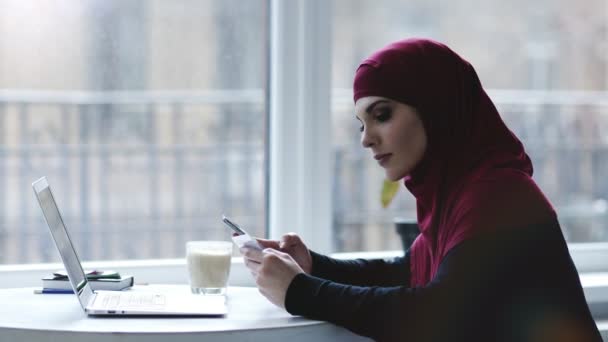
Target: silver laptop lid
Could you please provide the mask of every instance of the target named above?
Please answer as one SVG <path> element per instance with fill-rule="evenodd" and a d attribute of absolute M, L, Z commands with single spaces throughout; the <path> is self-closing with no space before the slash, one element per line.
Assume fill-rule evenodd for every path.
<path fill-rule="evenodd" d="M 90 302 L 94 298 L 94 294 L 88 282 L 78 257 L 53 196 L 49 185 L 45 177 L 43 177 L 33 183 L 32 186 L 45 218 L 68 275 L 69 280 L 75 293 L 76 292 L 81 305 L 84 310 Z"/>

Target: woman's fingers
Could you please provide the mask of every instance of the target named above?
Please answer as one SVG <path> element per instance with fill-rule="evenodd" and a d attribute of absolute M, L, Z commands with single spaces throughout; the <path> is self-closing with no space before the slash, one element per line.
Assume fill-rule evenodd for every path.
<path fill-rule="evenodd" d="M 260 245 L 264 248 L 270 248 L 279 249 L 279 241 L 275 240 L 271 240 L 259 238 L 256 238 L 256 239 Z"/>
<path fill-rule="evenodd" d="M 262 251 L 264 257 L 268 258 L 270 254 L 274 255 L 280 258 L 283 258 L 288 257 L 288 254 L 275 249 L 267 248 Z"/>
<path fill-rule="evenodd" d="M 253 261 L 255 261 L 259 263 L 262 262 L 263 255 L 262 251 L 256 248 L 247 247 L 245 246 L 246 247 L 241 247 L 239 250 L 245 259 L 249 259 Z"/>
<path fill-rule="evenodd" d="M 302 242 L 299 236 L 295 233 L 288 233 L 282 237 L 281 241 L 279 245 L 280 249 L 289 249 L 289 248 L 297 246 L 298 244 L 302 244 Z"/>
<path fill-rule="evenodd" d="M 262 265 L 259 263 L 248 259 L 244 259 L 245 265 L 250 271 L 253 276 L 256 278 Z"/>

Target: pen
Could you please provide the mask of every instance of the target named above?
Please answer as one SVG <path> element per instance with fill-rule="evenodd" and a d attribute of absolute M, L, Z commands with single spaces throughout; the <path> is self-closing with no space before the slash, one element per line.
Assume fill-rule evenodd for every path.
<path fill-rule="evenodd" d="M 73 290 L 69 289 L 61 289 L 47 288 L 43 288 L 41 289 L 36 289 L 34 290 L 34 294 L 73 294 Z"/>

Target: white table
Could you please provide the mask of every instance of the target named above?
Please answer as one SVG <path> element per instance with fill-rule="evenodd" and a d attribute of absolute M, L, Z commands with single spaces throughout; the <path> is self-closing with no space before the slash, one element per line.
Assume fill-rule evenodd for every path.
<path fill-rule="evenodd" d="M 73 294 L 34 294 L 33 288 L 0 289 L 0 342 L 37 341 L 60 341 L 64 342 L 79 341 L 93 342 L 140 341 L 152 342 L 213 341 L 287 341 L 291 342 L 306 341 L 371 341 L 354 334 L 343 328 L 327 323 L 294 316 L 268 302 L 255 288 L 241 287 L 229 287 L 228 292 L 229 313 L 223 318 L 131 318 L 87 317 Z M 189 292 L 188 285 L 152 285 L 148 286 L 136 286 L 133 291 L 154 291 Z"/>

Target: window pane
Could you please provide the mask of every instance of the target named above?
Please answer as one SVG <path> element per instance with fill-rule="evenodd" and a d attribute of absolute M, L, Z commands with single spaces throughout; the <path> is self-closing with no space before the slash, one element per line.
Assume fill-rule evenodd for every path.
<path fill-rule="evenodd" d="M 333 116 L 337 190 L 335 209 L 336 245 L 340 251 L 392 249 L 400 249 L 399 239 L 387 239 L 385 234 L 394 234 L 393 219 L 398 216 L 415 217 L 415 201 L 403 186 L 396 201 L 386 210 L 380 207 L 380 189 L 384 174 L 359 144 L 358 124 L 354 118 L 351 87 L 354 72 L 360 61 L 374 51 L 395 40 L 415 36 L 429 37 L 445 42 L 474 65 L 484 85 L 510 128 L 522 139 L 535 165 L 534 178 L 557 209 L 567 239 L 571 242 L 587 242 L 608 241 L 608 134 L 608 97 L 605 91 L 608 83 L 607 3 L 601 0 L 590 0 L 582 2 L 549 1 L 517 3 L 494 0 L 467 5 L 461 2 L 416 0 L 408 1 L 384 0 L 381 4 L 360 0 L 334 0 L 333 65 Z"/>
<path fill-rule="evenodd" d="M 30 184 L 38 177 L 47 176 L 80 255 L 85 260 L 184 257 L 186 241 L 200 239 L 229 239 L 231 233 L 221 224 L 221 214 L 226 213 L 258 236 L 265 234 L 265 173 L 267 21 L 267 1 L 209 0 L 111 0 L 63 0 L 50 2 L 7 0 L 0 4 L 0 143 L 2 155 L 0 169 L 0 263 L 25 263 L 59 261 Z"/>

